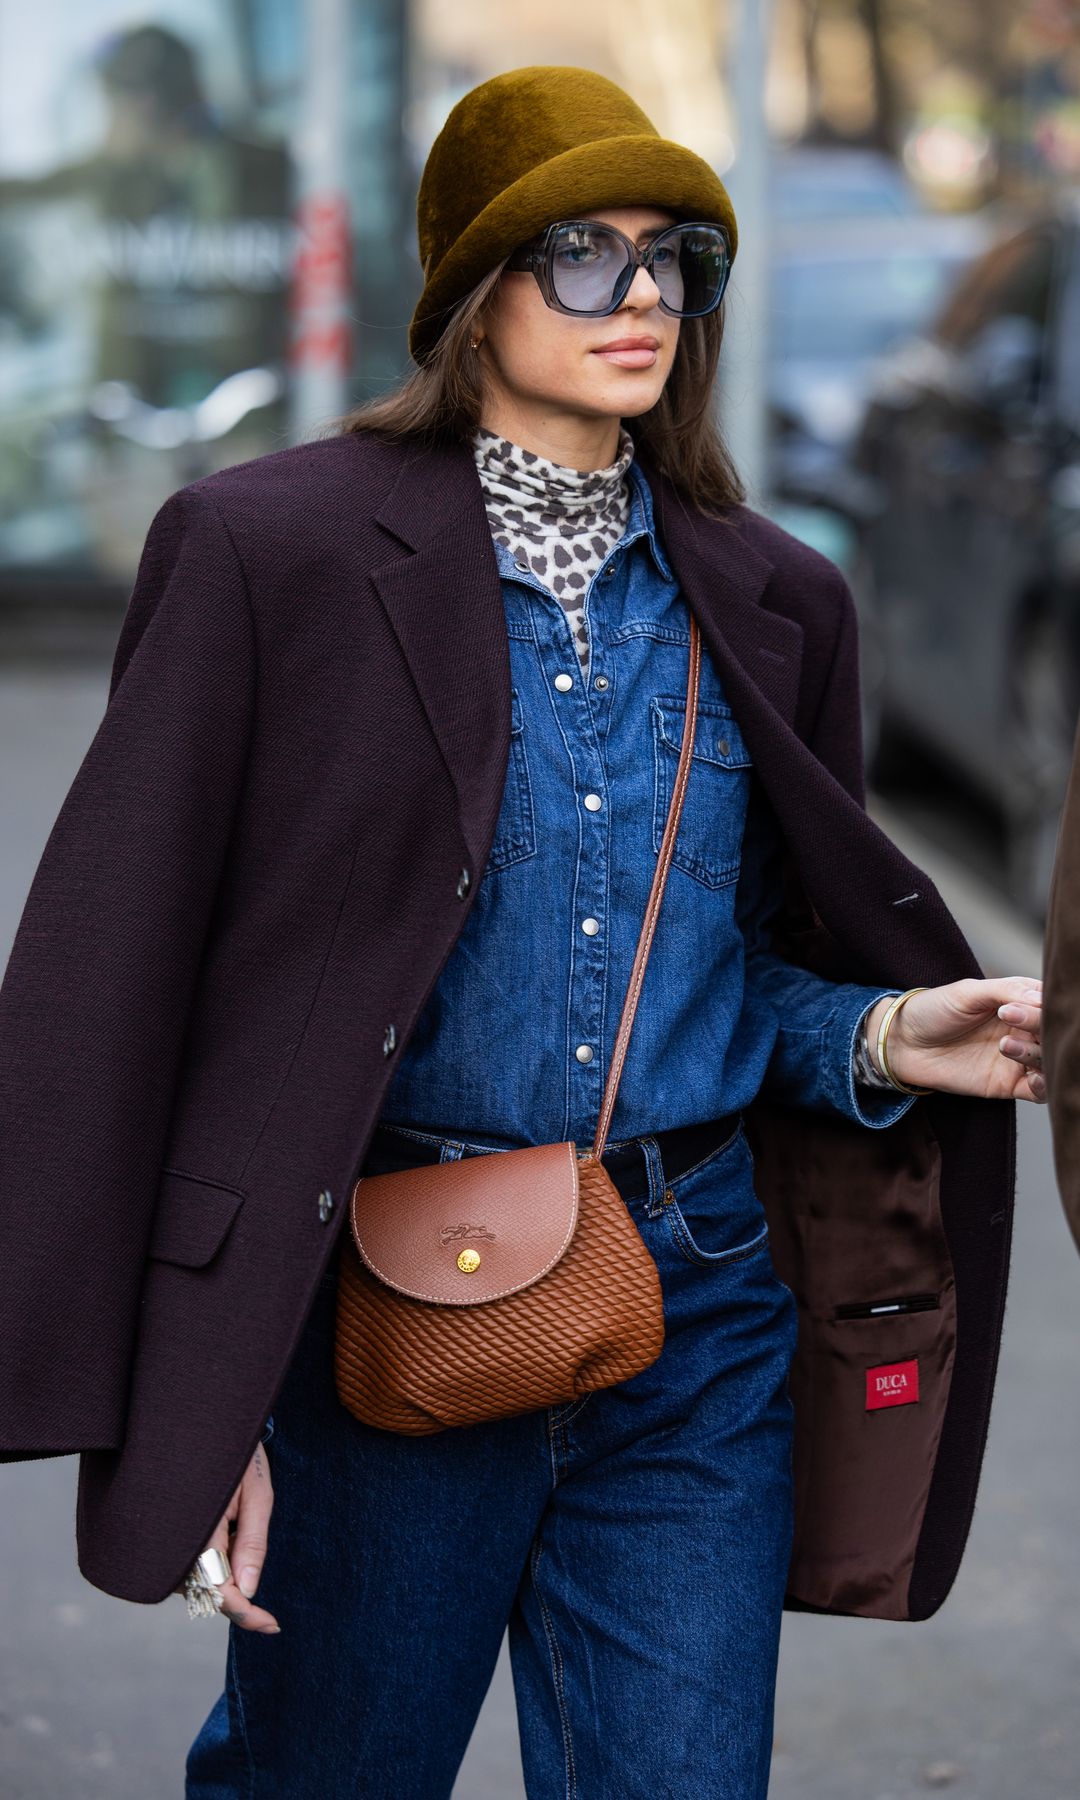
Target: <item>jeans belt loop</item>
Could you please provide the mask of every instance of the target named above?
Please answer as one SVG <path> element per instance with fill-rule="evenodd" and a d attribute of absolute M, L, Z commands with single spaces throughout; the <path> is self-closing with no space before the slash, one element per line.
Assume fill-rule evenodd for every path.
<path fill-rule="evenodd" d="M 645 1210 L 647 1218 L 655 1218 L 661 1213 L 666 1182 L 660 1149 L 655 1136 L 648 1136 L 639 1140 L 647 1169 L 648 1185 Z"/>

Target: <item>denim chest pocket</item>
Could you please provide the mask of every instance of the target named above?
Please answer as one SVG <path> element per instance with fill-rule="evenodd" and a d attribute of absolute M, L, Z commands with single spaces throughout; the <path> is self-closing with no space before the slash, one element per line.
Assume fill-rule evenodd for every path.
<path fill-rule="evenodd" d="M 486 872 L 496 872 L 535 854 L 536 845 L 534 809 L 525 738 L 523 711 L 518 690 L 512 687 L 510 745 L 503 796 Z"/>
<path fill-rule="evenodd" d="M 741 848 L 750 788 L 752 761 L 739 726 L 727 704 L 699 699 L 693 755 L 672 863 L 707 887 L 720 888 L 736 881 L 740 870 Z M 653 849 L 659 851 L 673 789 L 685 719 L 685 697 L 658 694 L 651 701 L 654 759 Z"/>

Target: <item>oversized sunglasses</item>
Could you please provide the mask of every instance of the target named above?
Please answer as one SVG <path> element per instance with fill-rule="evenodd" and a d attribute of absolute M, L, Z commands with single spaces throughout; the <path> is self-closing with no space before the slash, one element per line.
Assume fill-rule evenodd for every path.
<path fill-rule="evenodd" d="M 699 221 L 682 222 L 659 231 L 642 250 L 616 227 L 594 220 L 574 219 L 553 222 L 541 233 L 519 246 L 508 258 L 505 269 L 533 273 L 547 306 L 565 313 L 581 316 L 606 316 L 620 307 L 640 266 L 646 268 L 660 292 L 660 309 L 676 317 L 701 316 L 714 310 L 720 304 L 731 270 L 730 244 L 725 230 L 715 223 Z"/>

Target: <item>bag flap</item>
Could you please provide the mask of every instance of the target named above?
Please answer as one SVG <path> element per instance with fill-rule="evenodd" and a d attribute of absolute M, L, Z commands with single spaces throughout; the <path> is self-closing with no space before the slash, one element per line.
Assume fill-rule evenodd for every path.
<path fill-rule="evenodd" d="M 458 1160 L 358 1178 L 353 1190 L 350 1213 L 353 1236 L 361 1258 L 372 1273 L 406 1296 L 442 1304 L 469 1305 L 507 1295 L 529 1286 L 557 1263 L 571 1241 L 578 1218 L 579 1184 L 576 1145 L 568 1142 L 476 1154 Z"/>

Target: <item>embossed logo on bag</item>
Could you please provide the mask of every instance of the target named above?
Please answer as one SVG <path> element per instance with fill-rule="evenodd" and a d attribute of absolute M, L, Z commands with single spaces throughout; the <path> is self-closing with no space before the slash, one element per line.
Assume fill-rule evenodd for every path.
<path fill-rule="evenodd" d="M 913 1403 L 919 1400 L 918 1360 L 912 1360 L 874 1367 L 866 1370 L 866 1409 L 870 1410 Z"/>
<path fill-rule="evenodd" d="M 468 1238 L 479 1238 L 494 1241 L 496 1234 L 481 1224 L 460 1223 L 455 1225 L 449 1225 L 443 1228 L 440 1233 L 440 1241 L 444 1246 Z"/>

